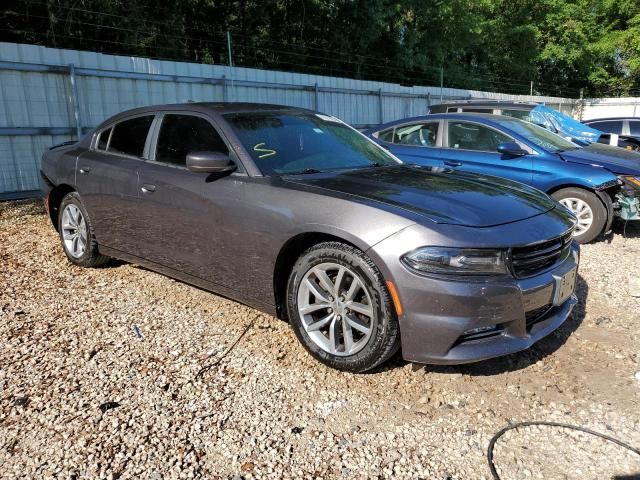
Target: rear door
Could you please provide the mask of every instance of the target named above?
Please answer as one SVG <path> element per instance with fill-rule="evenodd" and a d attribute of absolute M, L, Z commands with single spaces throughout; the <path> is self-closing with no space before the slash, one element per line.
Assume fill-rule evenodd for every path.
<path fill-rule="evenodd" d="M 147 153 L 150 128 L 154 115 L 145 114 L 120 121 L 105 128 L 96 135 L 90 150 L 80 156 L 77 163 L 76 180 L 77 189 L 88 211 L 96 238 L 99 244 L 133 254 L 137 252 L 136 232 L 134 227 L 138 197 L 138 172 Z"/>
<path fill-rule="evenodd" d="M 447 120 L 443 137 L 443 149 L 446 165 L 460 170 L 503 177 L 530 184 L 532 180 L 532 155 L 513 157 L 505 156 L 497 152 L 498 145 L 503 142 L 518 142 L 510 136 L 487 125 L 474 122 L 457 120 Z M 520 144 L 524 149 L 529 150 L 528 146 Z"/>
<path fill-rule="evenodd" d="M 189 171 L 186 167 L 186 156 L 189 152 L 202 151 L 215 151 L 228 154 L 229 150 L 218 131 L 206 116 L 188 112 L 166 112 L 157 119 L 150 160 L 144 163 L 139 172 L 140 206 L 138 213 L 139 230 L 144 234 L 143 251 L 141 256 L 156 263 L 220 285 L 236 287 L 238 273 L 233 268 L 234 246 L 243 241 L 237 238 L 238 232 L 233 223 L 241 220 L 234 213 L 243 202 L 245 175 L 238 161 L 239 171 L 233 174 L 221 177 L 206 173 Z"/>
<path fill-rule="evenodd" d="M 417 164 L 438 167 L 443 167 L 443 152 L 437 147 L 441 145 L 442 137 L 442 120 L 434 120 L 430 121 L 415 122 L 403 125 L 398 125 L 394 127 L 383 131 L 378 134 L 377 140 L 402 160 L 407 163 Z"/>

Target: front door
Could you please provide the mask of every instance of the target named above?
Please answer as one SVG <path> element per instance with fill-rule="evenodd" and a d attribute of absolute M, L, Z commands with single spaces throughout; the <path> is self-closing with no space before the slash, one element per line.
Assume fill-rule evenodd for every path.
<path fill-rule="evenodd" d="M 447 160 L 443 160 L 446 165 L 460 170 L 506 178 L 528 184 L 532 184 L 533 176 L 532 156 L 528 155 L 516 157 L 510 157 L 497 152 L 498 145 L 503 142 L 517 142 L 511 137 L 493 128 L 479 123 L 455 120 L 447 120 L 447 131 L 443 143 L 443 153 Z"/>
<path fill-rule="evenodd" d="M 219 177 L 206 173 L 189 171 L 186 167 L 186 156 L 189 152 L 206 151 L 229 153 L 227 147 L 214 127 L 205 117 L 188 114 L 167 113 L 162 118 L 154 152 L 151 161 L 146 162 L 139 171 L 140 205 L 138 216 L 139 229 L 143 234 L 143 257 L 156 263 L 223 286 L 233 287 L 234 272 L 229 270 L 234 249 L 235 238 L 233 222 L 238 220 L 234 214 L 234 205 L 240 205 L 243 200 L 244 177 L 242 173 Z"/>

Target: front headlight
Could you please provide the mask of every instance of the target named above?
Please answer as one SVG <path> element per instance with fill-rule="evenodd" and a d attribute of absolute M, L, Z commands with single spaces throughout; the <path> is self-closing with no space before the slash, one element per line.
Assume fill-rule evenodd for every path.
<path fill-rule="evenodd" d="M 421 247 L 405 255 L 401 259 L 406 266 L 418 273 L 430 274 L 486 275 L 503 275 L 507 273 L 506 254 L 504 250 L 439 247 Z"/>

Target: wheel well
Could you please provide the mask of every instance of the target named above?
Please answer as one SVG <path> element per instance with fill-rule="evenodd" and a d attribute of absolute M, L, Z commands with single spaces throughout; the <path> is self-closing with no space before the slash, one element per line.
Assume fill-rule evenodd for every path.
<path fill-rule="evenodd" d="M 592 193 L 600 200 L 604 207 L 607 215 L 603 232 L 609 231 L 613 222 L 614 216 L 613 202 L 614 200 L 613 196 L 610 191 L 599 191 L 592 188 L 586 187 L 584 185 L 572 184 L 566 184 L 551 188 L 546 194 L 551 195 L 560 190 L 567 188 L 572 188 L 581 189 Z"/>
<path fill-rule="evenodd" d="M 58 230 L 58 221 L 59 209 L 61 202 L 65 195 L 71 192 L 76 191 L 70 186 L 65 184 L 61 184 L 53 188 L 49 193 L 47 198 L 49 215 L 55 229 Z"/>
<path fill-rule="evenodd" d="M 548 195 L 552 195 L 554 193 L 560 190 L 568 188 L 576 188 L 588 191 L 595 194 L 595 190 L 592 188 L 577 184 L 562 184 L 564 185 L 555 186 L 550 189 L 546 192 Z"/>
<path fill-rule="evenodd" d="M 332 241 L 337 241 L 358 248 L 350 242 L 342 238 L 333 235 L 317 232 L 311 232 L 309 233 L 303 233 L 289 239 L 281 249 L 276 260 L 273 280 L 274 294 L 277 313 L 278 318 L 285 320 L 287 319 L 286 304 L 286 292 L 289 275 L 295 263 L 303 252 L 314 245 L 325 242 Z"/>

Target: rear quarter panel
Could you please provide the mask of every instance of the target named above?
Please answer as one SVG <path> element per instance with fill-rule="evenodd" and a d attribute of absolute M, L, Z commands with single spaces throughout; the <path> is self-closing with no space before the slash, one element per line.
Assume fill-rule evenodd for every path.
<path fill-rule="evenodd" d="M 41 165 L 41 171 L 48 181 L 55 186 L 63 185 L 68 185 L 75 189 L 76 177 L 76 165 L 78 157 L 85 149 L 75 145 L 67 147 L 62 147 L 46 151 L 43 155 Z M 42 178 L 41 185 L 45 194 L 51 188 Z"/>

